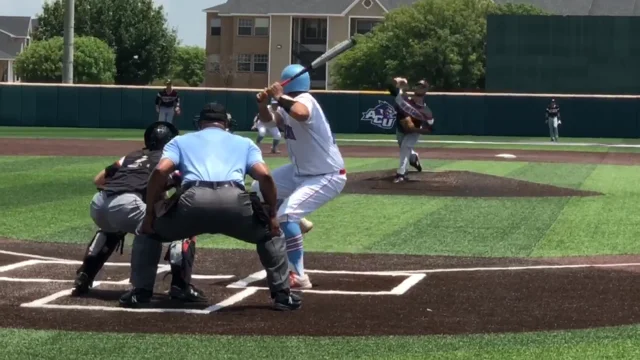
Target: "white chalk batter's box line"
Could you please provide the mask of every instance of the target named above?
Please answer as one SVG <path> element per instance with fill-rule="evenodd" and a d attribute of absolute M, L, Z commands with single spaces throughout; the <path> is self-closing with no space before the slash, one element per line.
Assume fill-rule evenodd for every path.
<path fill-rule="evenodd" d="M 305 289 L 300 291 L 309 293 L 338 295 L 402 295 L 426 276 L 423 274 L 396 272 L 372 272 L 313 270 L 306 270 L 307 273 L 352 275 L 377 276 L 406 277 L 406 279 L 389 291 L 353 291 L 331 290 L 321 290 Z M 31 259 L 20 262 L 0 267 L 0 273 L 36 265 L 43 264 L 80 265 L 82 261 L 66 260 L 51 260 Z M 227 286 L 228 288 L 241 289 L 245 289 L 249 288 L 259 290 L 268 290 L 267 287 L 252 286 L 249 284 L 266 279 L 266 272 L 263 270 L 250 275 L 244 279 L 235 282 Z M 48 279 L 0 277 L 0 281 L 15 282 L 39 282 L 43 283 L 54 282 L 73 282 L 73 280 L 64 280 Z M 232 275 L 199 275 L 195 274 L 191 277 L 195 279 L 229 279 L 235 277 Z M 121 281 L 101 281 L 96 283 L 115 285 L 127 285 L 129 282 L 129 278 Z M 110 266 L 129 267 L 128 263 L 108 263 L 104 266 Z M 162 267 L 158 269 L 158 274 L 168 271 L 168 267 Z"/>
<path fill-rule="evenodd" d="M 428 274 L 439 273 L 499 271 L 546 270 L 578 269 L 585 268 L 615 268 L 640 266 L 638 262 L 628 263 L 592 264 L 507 266 L 463 268 L 447 268 L 416 270 L 392 271 L 374 271 L 306 270 L 307 273 L 361 275 L 368 276 L 401 276 L 408 277 L 403 282 L 390 291 L 372 292 L 363 292 L 307 289 L 301 292 L 324 294 L 363 295 L 402 295 L 421 280 Z M 202 310 L 196 309 L 161 309 L 157 308 L 145 309 L 133 309 L 114 307 L 49 304 L 59 298 L 70 295 L 71 288 L 28 303 L 21 304 L 21 307 L 76 310 L 112 311 L 158 313 L 180 313 L 209 314 L 239 302 L 262 290 L 269 290 L 265 287 L 250 286 L 251 283 L 265 279 L 267 274 L 263 271 L 259 271 L 227 286 L 229 288 L 243 289 L 242 291 L 233 295 L 214 305 Z M 41 263 L 52 264 L 79 265 L 80 261 L 62 259 L 31 254 L 0 250 L 1 254 L 13 255 L 32 259 L 0 267 L 0 273 Z M 0 281 L 44 283 L 51 282 L 65 282 L 72 283 L 74 280 L 30 279 L 0 277 Z M 192 275 L 196 279 L 226 279 L 233 278 L 233 275 Z M 95 281 L 94 288 L 100 284 L 127 285 L 130 279 L 119 281 Z M 108 263 L 104 266 L 129 266 L 128 263 Z M 158 273 L 169 271 L 169 267 L 165 265 L 158 268 Z"/>

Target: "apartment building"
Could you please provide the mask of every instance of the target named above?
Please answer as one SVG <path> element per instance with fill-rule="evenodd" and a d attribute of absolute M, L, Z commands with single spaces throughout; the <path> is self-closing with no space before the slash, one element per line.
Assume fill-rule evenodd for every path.
<path fill-rule="evenodd" d="M 19 80 L 14 69 L 16 57 L 30 45 L 31 37 L 32 32 L 37 28 L 37 20 L 30 17 L 12 16 L 0 16 L 0 82 L 15 82 Z"/>
<path fill-rule="evenodd" d="M 401 6 L 413 4 L 414 0 L 236 0 L 227 0 L 227 2 L 204 10 L 207 17 L 207 33 L 206 42 L 207 66 L 205 87 L 261 88 L 278 80 L 283 68 L 292 63 L 308 64 L 331 47 L 357 33 L 365 34 L 383 20 L 386 13 Z M 312 85 L 313 89 L 331 89 L 329 71 L 331 63 L 311 73 Z"/>

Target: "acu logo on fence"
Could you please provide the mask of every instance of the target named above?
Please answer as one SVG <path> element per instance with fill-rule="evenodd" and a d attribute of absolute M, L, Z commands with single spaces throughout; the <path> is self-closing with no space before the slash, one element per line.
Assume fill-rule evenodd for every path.
<path fill-rule="evenodd" d="M 396 112 L 393 106 L 388 103 L 384 101 L 379 100 L 377 106 L 370 108 L 364 112 L 361 121 L 368 121 L 374 126 L 387 130 L 392 128 L 395 122 L 396 118 Z"/>

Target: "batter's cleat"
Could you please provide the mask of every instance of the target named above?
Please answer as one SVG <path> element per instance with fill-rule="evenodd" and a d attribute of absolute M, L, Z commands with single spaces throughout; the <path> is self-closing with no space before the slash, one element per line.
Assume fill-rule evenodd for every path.
<path fill-rule="evenodd" d="M 273 309 L 279 311 L 291 311 L 299 309 L 301 307 L 302 303 L 301 297 L 293 293 L 282 291 L 271 295 L 274 301 Z"/>
<path fill-rule="evenodd" d="M 209 301 L 201 290 L 192 285 L 188 285 L 186 289 L 173 285 L 169 291 L 169 295 L 172 300 L 177 300 L 182 302 L 195 303 L 205 303 Z"/>
<path fill-rule="evenodd" d="M 308 275 L 306 273 L 304 276 L 300 276 L 293 271 L 290 271 L 289 276 L 289 284 L 291 289 L 293 290 L 297 290 L 308 289 L 312 288 L 312 284 Z"/>
<path fill-rule="evenodd" d="M 395 179 L 394 177 L 393 183 L 402 183 L 407 181 L 408 179 L 406 175 L 400 174 L 396 174 Z"/>
<path fill-rule="evenodd" d="M 312 230 L 314 225 L 313 223 L 305 218 L 302 218 L 299 223 L 302 234 L 305 234 Z"/>
<path fill-rule="evenodd" d="M 153 295 L 153 291 L 145 289 L 133 288 L 121 296 L 119 303 L 121 307 L 131 308 L 144 307 L 150 305 L 151 299 Z"/>
<path fill-rule="evenodd" d="M 272 154 L 279 154 L 281 153 L 278 149 L 274 148 L 272 148 L 271 151 Z"/>
<path fill-rule="evenodd" d="M 415 161 L 411 161 L 410 163 L 410 167 L 411 166 L 417 170 L 418 172 L 422 172 L 422 167 L 419 158 L 416 157 Z"/>
<path fill-rule="evenodd" d="M 74 288 L 72 289 L 71 296 L 79 296 L 87 294 L 92 286 L 93 282 L 85 272 L 78 273 L 74 282 Z"/>

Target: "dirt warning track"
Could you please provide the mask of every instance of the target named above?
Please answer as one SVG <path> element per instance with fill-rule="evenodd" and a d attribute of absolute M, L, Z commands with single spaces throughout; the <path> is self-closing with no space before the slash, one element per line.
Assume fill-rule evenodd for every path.
<path fill-rule="evenodd" d="M 639 323 L 640 319 L 640 289 L 636 286 L 640 278 L 640 258 L 635 256 L 613 257 L 534 259 L 438 257 L 394 255 L 309 254 L 306 260 L 315 288 L 303 293 L 303 307 L 298 312 L 282 313 L 269 310 L 270 300 L 263 280 L 243 284 L 238 281 L 250 275 L 261 278 L 258 258 L 253 252 L 199 249 L 197 254 L 194 283 L 205 291 L 211 303 L 197 307 L 171 302 L 163 293 L 168 281 L 161 270 L 158 276 L 155 301 L 151 308 L 132 311 L 117 307 L 117 299 L 128 287 L 129 268 L 126 262 L 130 255 L 114 256 L 98 279 L 101 283 L 86 297 L 72 298 L 68 295 L 74 273 L 84 250 L 84 246 L 0 240 L 0 326 L 5 327 L 90 331 L 211 334 L 344 336 L 494 333 L 588 328 Z"/>
<path fill-rule="evenodd" d="M 491 149 L 437 148 L 416 148 L 421 157 L 425 159 L 454 160 L 514 161 L 535 162 L 568 163 L 608 164 L 617 165 L 635 165 L 640 164 L 640 153 L 579 152 L 571 151 L 542 151 Z M 129 152 L 143 147 L 143 142 L 90 139 L 30 139 L 0 138 L 0 155 L 63 156 L 111 156 L 119 158 Z M 351 146 L 342 145 L 340 149 L 344 157 L 380 158 L 397 157 L 398 151 L 397 147 L 377 146 Z M 264 144 L 263 148 L 266 157 L 281 156 L 286 156 L 286 148 L 282 147 L 284 153 L 276 155 L 269 154 L 269 144 Z M 516 157 L 512 159 L 496 156 L 506 152 Z"/>

